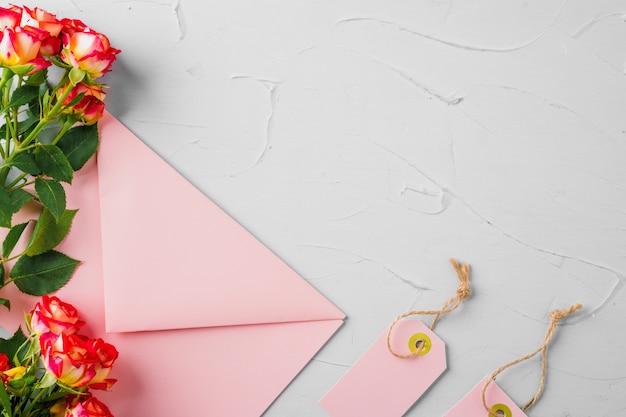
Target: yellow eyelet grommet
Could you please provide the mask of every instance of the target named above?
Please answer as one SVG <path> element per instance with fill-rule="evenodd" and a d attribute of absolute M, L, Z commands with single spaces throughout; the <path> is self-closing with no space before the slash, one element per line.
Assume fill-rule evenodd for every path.
<path fill-rule="evenodd" d="M 418 348 L 418 345 L 420 345 L 420 349 L 417 355 L 422 356 L 428 353 L 432 346 L 432 342 L 429 336 L 423 333 L 417 333 L 412 335 L 408 342 L 408 346 L 411 352 L 415 352 Z"/>
<path fill-rule="evenodd" d="M 512 417 L 512 413 L 509 407 L 504 404 L 496 404 L 492 406 L 490 411 L 495 414 L 500 415 L 504 417 Z"/>

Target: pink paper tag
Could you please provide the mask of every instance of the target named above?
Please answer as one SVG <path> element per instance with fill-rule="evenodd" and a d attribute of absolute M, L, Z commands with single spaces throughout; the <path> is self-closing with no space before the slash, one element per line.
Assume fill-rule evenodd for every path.
<path fill-rule="evenodd" d="M 445 345 L 428 327 L 418 320 L 399 321 L 392 330 L 391 346 L 396 353 L 406 355 L 412 351 L 419 340 L 425 342 L 418 357 L 403 359 L 393 356 L 387 346 L 387 329 L 357 361 L 328 393 L 321 399 L 320 404 L 333 417 L 384 417 L 402 416 L 442 373 L 446 368 Z"/>
<path fill-rule="evenodd" d="M 485 409 L 482 398 L 482 391 L 487 378 L 485 378 L 479 383 L 464 397 L 442 417 L 489 417 L 490 415 Z M 518 407 L 496 383 L 492 381 L 487 388 L 485 395 L 487 405 L 491 407 L 491 411 L 504 417 L 527 417 L 525 413 Z"/>

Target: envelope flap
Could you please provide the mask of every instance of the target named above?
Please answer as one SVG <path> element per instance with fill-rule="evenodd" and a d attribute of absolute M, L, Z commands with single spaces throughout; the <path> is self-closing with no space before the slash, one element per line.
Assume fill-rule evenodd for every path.
<path fill-rule="evenodd" d="M 100 122 L 101 142 L 98 154 L 106 322 L 107 330 L 120 332 L 336 319 L 344 319 L 343 314 L 273 253 L 177 172 L 118 121 L 108 114 Z"/>

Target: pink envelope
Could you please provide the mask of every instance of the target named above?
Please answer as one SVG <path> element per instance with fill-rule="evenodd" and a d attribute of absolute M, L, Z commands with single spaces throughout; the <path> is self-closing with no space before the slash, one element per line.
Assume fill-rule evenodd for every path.
<path fill-rule="evenodd" d="M 68 208 L 79 208 L 71 232 L 59 249 L 82 262 L 70 282 L 57 295 L 75 306 L 88 324 L 83 333 L 113 343 L 121 353 L 111 376 L 119 380 L 109 393 L 95 393 L 118 416 L 136 415 L 153 417 L 181 415 L 246 417 L 261 415 L 340 326 L 345 316 L 289 267 L 175 171 L 119 122 L 108 114 L 100 122 L 101 144 L 96 162 L 91 160 L 77 175 L 68 191 Z M 3 294 L 12 300 L 12 310 L 0 319 L 0 324 L 11 331 L 23 322 L 22 313 L 32 308 L 37 298 L 20 295 L 13 287 Z"/>

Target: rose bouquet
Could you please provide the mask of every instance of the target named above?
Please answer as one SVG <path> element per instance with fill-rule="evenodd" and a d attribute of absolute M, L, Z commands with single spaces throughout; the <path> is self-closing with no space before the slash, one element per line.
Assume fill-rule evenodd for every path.
<path fill-rule="evenodd" d="M 66 196 L 62 183 L 71 183 L 74 172 L 80 169 L 94 154 L 98 146 L 97 122 L 104 112 L 104 85 L 96 81 L 108 71 L 120 51 L 111 47 L 108 38 L 77 20 L 57 19 L 55 15 L 38 8 L 11 6 L 0 11 L 0 227 L 7 229 L 0 252 L 0 288 L 13 282 L 24 293 L 38 296 L 54 292 L 67 283 L 79 261 L 54 250 L 69 232 L 76 210 L 66 208 Z M 36 211 L 32 219 L 15 221 L 16 213 L 23 211 L 25 204 Z M 10 300 L 0 297 L 0 303 L 10 308 Z"/>
<path fill-rule="evenodd" d="M 113 417 L 108 408 L 92 394 L 91 390 L 101 390 L 110 388 L 116 381 L 108 377 L 118 353 L 115 347 L 99 339 L 90 339 L 78 333 L 85 323 L 81 321 L 74 307 L 56 297 L 43 296 L 41 300 L 26 317 L 26 324 L 30 335 L 26 337 L 19 328 L 12 338 L 0 342 L 0 376 L 2 380 L 0 384 L 0 415 L 4 417 L 34 417 L 38 416 L 65 417 Z"/>
<path fill-rule="evenodd" d="M 83 324 L 72 305 L 46 295 L 56 291 L 67 283 L 79 262 L 56 250 L 69 231 L 77 210 L 67 208 L 64 184 L 71 184 L 75 171 L 80 170 L 96 152 L 99 141 L 97 123 L 104 111 L 105 86 L 98 81 L 110 68 L 120 51 L 112 47 L 107 37 L 75 19 L 60 19 L 45 10 L 12 5 L 7 8 L 0 7 L 0 229 L 0 289 L 12 283 L 23 293 L 44 297 L 26 317 L 27 337 L 19 328 L 9 340 L 0 339 L 0 417 L 50 416 L 55 417 L 107 417 L 112 415 L 105 405 L 92 395 L 93 390 L 107 389 L 116 381 L 107 377 L 118 354 L 115 348 L 101 339 L 90 339 L 78 333 Z M 0 303 L 10 309 L 10 300 L 0 297 Z"/>

